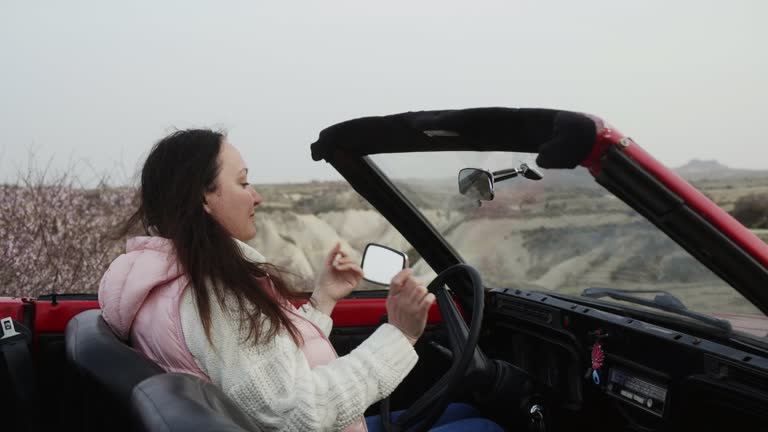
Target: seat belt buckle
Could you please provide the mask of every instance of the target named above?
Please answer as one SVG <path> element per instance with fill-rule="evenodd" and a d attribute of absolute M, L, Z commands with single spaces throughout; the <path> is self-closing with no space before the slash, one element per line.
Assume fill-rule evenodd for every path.
<path fill-rule="evenodd" d="M 21 335 L 21 333 L 17 332 L 14 325 L 12 317 L 7 317 L 0 320 L 0 327 L 2 330 L 2 337 L 0 337 L 0 340 L 10 338 L 14 336 Z"/>

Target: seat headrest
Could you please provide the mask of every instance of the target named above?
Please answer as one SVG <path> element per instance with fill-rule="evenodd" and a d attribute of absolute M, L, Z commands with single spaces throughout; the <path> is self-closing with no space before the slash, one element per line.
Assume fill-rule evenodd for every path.
<path fill-rule="evenodd" d="M 66 354 L 69 362 L 77 368 L 79 372 L 92 380 L 107 392 L 121 401 L 129 402 L 133 388 L 140 382 L 149 377 L 163 372 L 162 368 L 136 350 L 119 340 L 101 316 L 100 310 L 95 309 L 82 312 L 71 319 L 67 325 L 65 332 L 65 344 Z"/>
<path fill-rule="evenodd" d="M 253 421 L 250 416 L 243 411 L 216 386 L 195 376 L 179 373 L 167 373 L 148 378 L 142 382 L 133 390 L 132 407 L 140 425 L 145 432 L 170 432 L 195 430 L 240 432 L 261 430 Z"/>

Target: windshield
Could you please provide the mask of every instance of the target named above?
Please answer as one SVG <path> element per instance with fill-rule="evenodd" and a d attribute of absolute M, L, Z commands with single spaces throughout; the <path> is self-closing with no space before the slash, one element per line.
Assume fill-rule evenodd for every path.
<path fill-rule="evenodd" d="M 731 321 L 737 331 L 763 337 L 768 329 L 764 315 L 738 292 L 713 273 L 633 209 L 600 186 L 583 167 L 572 170 L 546 170 L 536 167 L 532 154 L 497 152 L 430 152 L 420 153 L 374 155 L 370 158 L 456 250 L 464 261 L 479 270 L 487 287 L 517 288 L 577 295 L 592 287 L 632 290 L 663 290 L 679 298 L 688 309 Z M 544 178 L 537 181 L 518 176 L 495 184 L 495 200 L 480 203 L 459 193 L 457 177 L 461 168 L 478 168 L 494 171 L 520 167 L 523 163 L 540 171 Z M 647 299 L 649 294 L 636 294 Z"/>

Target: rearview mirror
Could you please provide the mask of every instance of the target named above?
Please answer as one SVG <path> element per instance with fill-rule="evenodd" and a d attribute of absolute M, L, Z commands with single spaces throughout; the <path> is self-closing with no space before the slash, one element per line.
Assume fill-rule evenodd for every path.
<path fill-rule="evenodd" d="M 529 166 L 525 163 L 521 163 L 520 168 L 512 168 L 491 172 L 486 170 L 474 168 L 464 168 L 459 171 L 458 180 L 459 190 L 460 194 L 479 201 L 490 201 L 494 199 L 494 185 L 499 182 L 521 175 L 528 179 L 537 181 L 543 178 L 542 173 L 536 169 Z"/>
<path fill-rule="evenodd" d="M 458 175 L 459 193 L 475 200 L 489 201 L 494 199 L 493 184 L 493 175 L 488 171 L 475 168 L 466 168 L 460 170 Z"/>
<path fill-rule="evenodd" d="M 367 281 L 376 284 L 388 286 L 395 275 L 407 266 L 407 257 L 404 253 L 385 246 L 373 243 L 369 243 L 364 250 L 361 266 L 364 274 L 363 278 Z"/>

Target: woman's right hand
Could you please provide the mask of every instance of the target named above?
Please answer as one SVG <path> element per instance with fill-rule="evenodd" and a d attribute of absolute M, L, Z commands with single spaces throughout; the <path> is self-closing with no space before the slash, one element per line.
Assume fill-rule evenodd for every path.
<path fill-rule="evenodd" d="M 412 277 L 412 271 L 409 267 L 399 272 L 391 281 L 389 293 L 386 303 L 389 323 L 400 329 L 413 345 L 422 334 L 426 325 L 428 311 L 435 299 L 434 294 L 430 293 Z"/>

